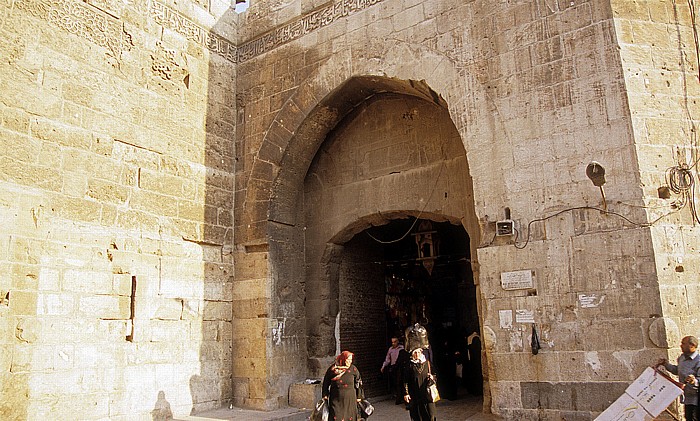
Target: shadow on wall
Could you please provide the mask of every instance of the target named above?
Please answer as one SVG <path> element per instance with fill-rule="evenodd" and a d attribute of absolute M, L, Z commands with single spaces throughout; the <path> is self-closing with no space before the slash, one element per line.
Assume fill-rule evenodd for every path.
<path fill-rule="evenodd" d="M 151 413 L 152 419 L 154 421 L 164 421 L 173 419 L 173 414 L 170 405 L 170 403 L 166 400 L 164 391 L 159 391 L 157 400 Z"/>
<path fill-rule="evenodd" d="M 232 393 L 232 295 L 233 265 L 232 248 L 233 240 L 235 108 L 235 63 L 221 55 L 210 51 L 206 79 L 199 82 L 207 84 L 206 100 L 205 141 L 203 154 L 206 174 L 205 182 L 203 222 L 200 237 L 195 241 L 203 250 L 203 277 L 201 307 L 201 342 L 199 352 L 199 373 L 190 377 L 189 385 L 192 401 L 191 414 L 218 408 L 230 404 Z M 211 32 L 221 36 L 233 43 L 235 38 L 233 31 L 237 13 L 230 8 L 215 24 Z"/>

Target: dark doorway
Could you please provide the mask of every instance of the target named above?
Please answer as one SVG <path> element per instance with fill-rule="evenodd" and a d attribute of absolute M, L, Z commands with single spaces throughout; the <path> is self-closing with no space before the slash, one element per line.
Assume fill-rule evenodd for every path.
<path fill-rule="evenodd" d="M 356 361 L 364 380 L 366 393 L 370 396 L 388 395 L 387 380 L 379 372 L 392 336 L 398 336 L 404 342 L 404 330 L 415 323 L 421 323 L 428 329 L 433 361 L 440 374 L 446 398 L 456 398 L 458 389 L 464 386 L 456 376 L 456 364 L 460 362 L 466 375 L 466 339 L 474 332 L 479 332 L 476 290 L 471 272 L 469 238 L 463 227 L 449 222 L 438 222 L 425 219 L 408 218 L 394 220 L 388 224 L 368 229 L 358 234 L 346 244 L 341 262 L 339 294 L 341 311 L 340 326 L 341 349 L 349 349 L 357 354 Z"/>

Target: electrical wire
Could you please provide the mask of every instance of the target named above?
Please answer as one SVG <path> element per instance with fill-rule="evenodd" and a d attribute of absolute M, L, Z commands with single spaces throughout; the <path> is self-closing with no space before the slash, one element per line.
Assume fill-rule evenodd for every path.
<path fill-rule="evenodd" d="M 694 0 L 688 0 L 688 3 L 690 14 L 692 28 L 695 47 L 696 57 L 698 68 L 698 80 L 700 83 L 700 46 L 697 28 L 696 23 L 696 15 L 695 4 Z"/>
<path fill-rule="evenodd" d="M 616 216 L 637 227 L 647 227 L 651 226 L 660 220 L 671 214 L 678 212 L 680 209 L 661 215 L 651 222 L 638 223 L 619 213 L 592 206 L 578 206 L 580 207 L 575 207 L 564 209 L 546 217 L 534 219 L 527 224 L 527 236 L 524 244 L 520 246 L 518 244 L 519 232 L 516 228 L 515 231 L 514 246 L 518 249 L 524 249 L 529 243 L 531 235 L 531 227 L 534 222 L 542 222 L 560 215 L 567 212 L 578 210 L 594 210 L 604 214 Z"/>
<path fill-rule="evenodd" d="M 427 207 L 437 187 L 438 182 L 441 176 L 443 170 L 445 166 L 445 158 L 443 158 L 442 164 L 439 171 L 432 189 L 425 204 L 416 217 L 414 221 L 408 230 L 400 237 L 396 239 L 387 241 L 381 240 L 377 238 L 370 234 L 368 230 L 364 231 L 371 239 L 381 244 L 391 244 L 396 243 L 401 241 L 405 238 L 411 233 L 414 228 L 416 224 Z"/>
<path fill-rule="evenodd" d="M 668 187 L 673 193 L 685 195 L 693 188 L 694 182 L 690 169 L 684 165 L 669 167 L 666 172 L 666 179 Z"/>
<path fill-rule="evenodd" d="M 700 218 L 697 211 L 695 204 L 695 185 L 693 184 L 691 188 L 691 197 L 689 198 L 691 213 L 694 219 L 694 221 L 700 224 Z"/>
<path fill-rule="evenodd" d="M 482 247 L 487 247 L 491 245 L 492 245 L 495 240 L 497 236 L 498 230 L 496 230 L 495 229 L 494 234 L 491 240 L 492 241 L 490 241 Z"/>
<path fill-rule="evenodd" d="M 666 181 L 669 188 L 672 192 L 681 196 L 684 204 L 688 203 L 691 211 L 692 218 L 694 223 L 700 223 L 700 220 L 695 203 L 695 184 L 691 168 L 684 164 L 682 164 L 677 166 L 671 167 L 666 171 Z"/>
<path fill-rule="evenodd" d="M 401 241 L 409 235 L 412 231 L 420 217 L 422 213 L 422 211 L 420 211 L 418 215 L 413 222 L 409 229 L 400 237 L 396 239 L 387 241 L 381 240 L 375 237 L 371 234 L 370 234 L 368 230 L 365 230 L 365 233 L 373 240 L 381 244 L 391 244 L 396 243 Z"/>

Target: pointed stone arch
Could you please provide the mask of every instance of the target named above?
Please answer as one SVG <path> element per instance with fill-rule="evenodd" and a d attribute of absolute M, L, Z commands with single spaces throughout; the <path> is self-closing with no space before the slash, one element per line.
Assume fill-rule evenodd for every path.
<path fill-rule="evenodd" d="M 265 321 L 265 347 L 251 357 L 267 362 L 256 366 L 257 378 L 250 378 L 250 384 L 265 390 L 267 406 L 275 406 L 275 402 L 287 396 L 290 383 L 318 374 L 328 361 L 309 358 L 307 350 L 317 345 L 306 341 L 306 319 L 318 320 L 312 313 L 316 311 L 333 314 L 335 310 L 306 308 L 303 235 L 303 227 L 298 218 L 300 207 L 298 197 L 311 162 L 329 132 L 352 110 L 374 95 L 392 93 L 414 97 L 434 104 L 447 110 L 459 134 L 468 158 L 491 154 L 494 122 L 486 94 L 474 76 L 462 71 L 454 61 L 429 49 L 395 41 L 382 47 L 381 53 L 373 57 L 356 58 L 348 50 L 332 55 L 312 76 L 305 80 L 283 106 L 269 126 L 253 160 L 250 171 L 238 171 L 236 184 L 244 187 L 243 202 L 235 205 L 242 211 L 237 215 L 234 259 L 237 273 L 255 265 L 255 280 L 263 284 L 256 302 L 260 302 L 260 315 Z M 476 218 L 464 227 L 476 245 L 481 235 Z M 478 279 L 478 266 L 474 265 L 474 277 Z M 278 363 L 292 360 L 294 364 Z M 471 124 L 478 118 L 480 125 Z M 479 144 L 478 150 L 469 146 Z"/>
<path fill-rule="evenodd" d="M 456 62 L 427 48 L 395 41 L 387 46 L 380 59 L 374 57 L 361 59 L 351 56 L 351 50 L 345 50 L 333 56 L 320 67 L 317 72 L 302 83 L 294 95 L 287 100 L 269 127 L 253 160 L 251 172 L 237 176 L 249 178 L 242 183 L 247 186 L 240 225 L 247 227 L 237 231 L 237 244 L 266 244 L 268 220 L 290 225 L 293 218 L 288 193 L 292 184 L 301 182 L 310 163 L 328 131 L 351 109 L 366 98 L 378 92 L 393 92 L 420 97 L 440 104 L 448 109 L 468 151 L 470 145 L 479 145 L 479 151 L 470 152 L 470 156 L 492 154 L 490 141 L 495 135 L 495 122 L 492 102 L 487 91 L 481 86 L 476 77 L 461 70 Z M 341 98 L 333 95 L 343 91 Z"/>

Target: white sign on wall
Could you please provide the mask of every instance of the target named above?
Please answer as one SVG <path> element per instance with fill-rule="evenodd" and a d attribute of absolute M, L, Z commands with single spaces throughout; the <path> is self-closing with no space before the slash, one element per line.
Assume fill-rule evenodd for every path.
<path fill-rule="evenodd" d="M 503 289 L 508 290 L 529 289 L 533 288 L 533 270 L 519 270 L 521 271 L 501 272 L 501 285 Z"/>
<path fill-rule="evenodd" d="M 592 293 L 590 294 L 578 294 L 578 298 L 581 308 L 594 308 L 600 306 L 603 302 L 605 300 L 605 296 L 599 296 L 596 294 Z"/>
<path fill-rule="evenodd" d="M 503 329 L 508 329 L 512 328 L 513 324 L 512 310 L 499 310 L 499 317 L 500 327 Z"/>
<path fill-rule="evenodd" d="M 525 309 L 516 309 L 515 317 L 516 319 L 516 323 L 535 323 L 534 318 L 534 311 Z"/>

